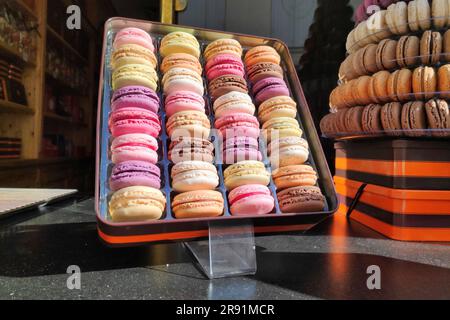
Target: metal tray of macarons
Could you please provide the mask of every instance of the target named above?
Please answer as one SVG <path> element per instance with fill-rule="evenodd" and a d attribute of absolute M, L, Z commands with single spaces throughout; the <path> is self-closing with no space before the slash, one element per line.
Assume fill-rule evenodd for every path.
<path fill-rule="evenodd" d="M 242 222 L 253 223 L 256 235 L 301 232 L 307 231 L 335 213 L 338 208 L 338 202 L 332 177 L 295 68 L 288 47 L 281 41 L 274 39 L 188 27 L 122 18 L 111 18 L 105 25 L 100 82 L 98 108 L 96 188 L 96 208 L 99 237 L 106 245 L 114 247 L 135 246 L 151 243 L 188 241 L 208 237 L 210 223 L 235 226 Z M 236 39 L 241 45 L 244 52 L 254 47 L 265 45 L 274 48 L 280 56 L 286 84 L 292 98 L 297 104 L 298 113 L 297 119 L 303 132 L 303 138 L 307 140 L 310 152 L 307 164 L 314 168 L 317 174 L 317 184 L 325 199 L 324 209 L 319 212 L 281 213 L 274 181 L 271 177 L 269 188 L 275 201 L 274 209 L 270 214 L 259 215 L 249 212 L 243 215 L 231 215 L 228 199 L 229 194 L 224 185 L 224 170 L 228 166 L 216 164 L 221 185 L 215 190 L 222 194 L 224 199 L 224 211 L 221 216 L 210 218 L 177 219 L 172 210 L 172 202 L 176 193 L 171 187 L 170 171 L 173 166 L 168 159 L 168 149 L 170 142 L 166 129 L 166 117 L 162 90 L 158 93 L 161 103 L 159 114 L 162 130 L 158 143 L 160 152 L 158 165 L 161 170 L 162 192 L 166 199 L 166 204 L 162 217 L 157 220 L 138 222 L 113 222 L 109 210 L 109 206 L 113 193 L 109 185 L 109 179 L 114 166 L 112 162 L 110 148 L 113 139 L 108 124 L 111 113 L 111 100 L 113 95 L 111 61 L 115 36 L 121 30 L 130 27 L 138 28 L 145 31 L 152 37 L 159 67 L 162 59 L 159 53 L 161 41 L 165 36 L 173 32 L 186 32 L 196 37 L 200 45 L 201 54 L 200 61 L 204 67 L 203 53 L 208 44 L 220 39 Z M 206 109 L 211 122 L 211 128 L 214 128 L 214 113 L 211 98 L 208 94 L 207 77 L 204 74 Z M 268 172 L 272 173 L 270 161 L 264 154 L 262 159 Z M 261 151 L 268 147 L 260 140 Z M 161 82 L 162 76 L 158 66 L 157 71 Z"/>

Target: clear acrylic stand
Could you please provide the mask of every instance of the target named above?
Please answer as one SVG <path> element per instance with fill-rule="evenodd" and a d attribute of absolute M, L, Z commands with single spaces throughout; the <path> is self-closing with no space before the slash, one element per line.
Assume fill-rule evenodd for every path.
<path fill-rule="evenodd" d="M 215 279 L 251 275 L 255 275 L 257 270 L 255 240 L 253 223 L 250 221 L 229 222 L 209 222 L 209 240 L 186 242 L 184 244 L 196 260 L 200 268 L 210 280 Z"/>

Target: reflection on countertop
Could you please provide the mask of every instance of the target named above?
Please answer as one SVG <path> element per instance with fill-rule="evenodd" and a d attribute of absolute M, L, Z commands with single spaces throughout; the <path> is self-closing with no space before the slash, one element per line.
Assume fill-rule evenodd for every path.
<path fill-rule="evenodd" d="M 406 243 L 391 241 L 355 222 L 348 222 L 344 216 L 335 216 L 306 234 L 294 234 L 260 237 L 256 238 L 258 269 L 256 276 L 208 281 L 197 269 L 181 244 L 160 244 L 135 248 L 111 249 L 102 244 L 97 235 L 93 199 L 77 198 L 0 221 L 0 299 L 237 299 L 241 300 L 312 299 L 450 299 L 450 245 L 444 244 Z M 81 290 L 69 291 L 66 286 L 67 268 L 73 264 L 82 269 Z M 374 264 L 381 268 L 382 289 L 373 291 L 367 289 L 367 268 Z"/>

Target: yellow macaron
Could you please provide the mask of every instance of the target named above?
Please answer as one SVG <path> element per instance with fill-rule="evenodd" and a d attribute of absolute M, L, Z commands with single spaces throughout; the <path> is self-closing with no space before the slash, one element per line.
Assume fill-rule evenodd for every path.
<path fill-rule="evenodd" d="M 274 118 L 264 123 L 263 128 L 263 134 L 269 144 L 272 140 L 287 137 L 302 137 L 303 133 L 297 120 L 292 118 L 282 117 L 278 118 Z"/>
<path fill-rule="evenodd" d="M 271 119 L 276 118 L 291 118 L 295 119 L 297 115 L 297 105 L 295 101 L 291 97 L 287 96 L 278 96 L 280 97 L 275 97 L 268 100 L 263 103 L 259 108 L 258 115 L 263 124 Z"/>
<path fill-rule="evenodd" d="M 158 76 L 154 68 L 148 65 L 134 64 L 128 64 L 118 68 L 114 70 L 112 77 L 112 84 L 113 90 L 117 90 L 124 87 L 129 86 L 143 86 L 151 89 L 157 92 L 158 84 Z"/>
<path fill-rule="evenodd" d="M 109 203 L 109 211 L 113 222 L 119 223 L 124 222 L 132 222 L 158 220 L 162 217 L 166 204 L 166 198 L 160 190 L 148 187 L 136 186 L 138 187 L 130 187 L 122 189 L 114 193 Z"/>
<path fill-rule="evenodd" d="M 224 172 L 225 184 L 226 188 L 230 191 L 238 187 L 245 185 L 254 184 L 267 186 L 270 182 L 270 174 L 265 167 L 264 163 L 257 161 L 242 161 L 227 168 Z"/>
<path fill-rule="evenodd" d="M 167 35 L 162 39 L 161 43 L 160 54 L 164 58 L 172 54 L 180 53 L 184 53 L 189 54 L 197 58 L 201 57 L 200 56 L 200 46 L 196 38 L 192 35 L 188 33 L 182 32 L 174 32 Z"/>
<path fill-rule="evenodd" d="M 156 69 L 157 65 L 157 59 L 154 53 L 150 50 L 144 47 L 138 45 L 132 44 L 127 44 L 129 45 L 124 45 L 118 48 L 113 52 L 111 60 L 111 65 L 113 69 L 115 69 L 128 64 L 141 64 L 148 65 L 155 69 Z"/>

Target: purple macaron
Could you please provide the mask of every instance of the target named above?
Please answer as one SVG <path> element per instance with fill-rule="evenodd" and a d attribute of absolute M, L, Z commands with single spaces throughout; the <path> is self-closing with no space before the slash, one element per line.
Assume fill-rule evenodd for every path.
<path fill-rule="evenodd" d="M 262 161 L 262 155 L 259 148 L 258 140 L 254 138 L 241 136 L 239 137 L 234 137 L 226 140 L 223 145 L 223 164 L 234 164 L 238 162 L 251 160 L 256 161 Z"/>
<path fill-rule="evenodd" d="M 113 112 L 120 109 L 133 107 L 145 109 L 153 112 L 158 113 L 160 105 L 160 100 L 157 94 L 152 90 L 148 88 L 140 86 L 128 86 L 115 91 L 112 98 L 112 103 L 111 107 Z"/>
<path fill-rule="evenodd" d="M 258 104 L 260 104 L 274 97 L 281 96 L 290 96 L 290 93 L 284 80 L 279 78 L 271 77 L 269 78 L 263 79 L 256 83 L 253 88 L 253 93 Z"/>
<path fill-rule="evenodd" d="M 110 179 L 110 188 L 113 192 L 127 187 L 136 186 L 140 186 L 151 187 L 157 189 L 161 189 L 161 178 L 160 180 L 161 173 L 159 167 L 150 163 L 145 162 L 141 161 L 127 161 L 116 165 L 113 169 Z"/>

